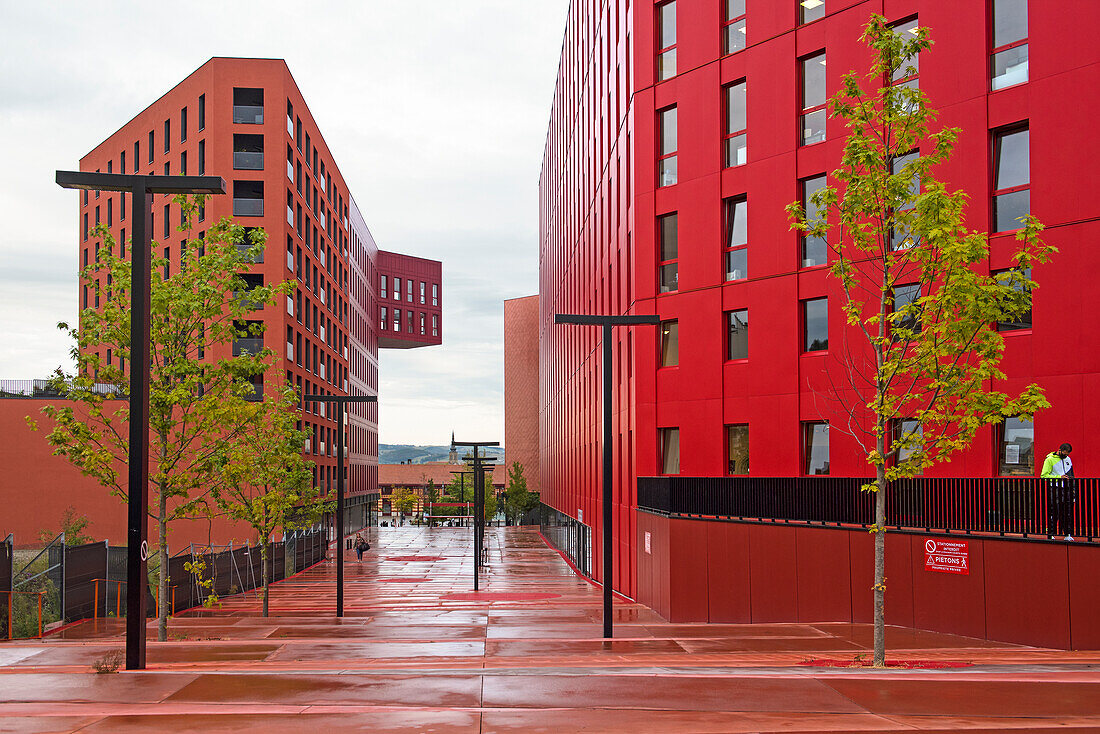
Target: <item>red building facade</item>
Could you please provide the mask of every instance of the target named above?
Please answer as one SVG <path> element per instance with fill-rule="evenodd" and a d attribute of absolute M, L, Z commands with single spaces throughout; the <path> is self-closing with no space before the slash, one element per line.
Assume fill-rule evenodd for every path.
<path fill-rule="evenodd" d="M 440 263 L 393 253 L 380 253 L 340 170 L 284 60 L 212 58 L 80 159 L 80 170 L 122 173 L 216 175 L 226 179 L 228 195 L 211 196 L 192 233 L 177 232 L 181 214 L 169 196 L 154 196 L 152 237 L 169 262 L 169 273 L 179 267 L 186 237 L 202 237 L 204 228 L 226 216 L 247 228 L 262 228 L 268 236 L 263 256 L 249 265 L 246 277 L 259 285 L 293 281 L 294 293 L 279 302 L 256 310 L 252 318 L 265 324 L 261 344 L 222 345 L 205 351 L 208 358 L 226 357 L 231 349 L 271 348 L 279 358 L 273 380 L 284 377 L 302 393 L 378 395 L 378 348 L 423 346 L 441 343 L 441 324 L 427 333 L 387 334 L 383 344 L 379 330 L 380 261 L 391 271 L 420 273 L 439 304 L 442 284 Z M 367 519 L 366 508 L 377 499 L 378 405 L 364 405 L 348 411 L 349 523 L 359 528 Z M 80 266 L 95 262 L 101 245 L 88 229 L 105 223 L 118 242 L 128 243 L 130 197 L 116 192 L 79 192 Z M 303 451 L 315 465 L 315 483 L 325 492 L 336 488 L 336 412 L 323 403 L 305 404 L 300 426 L 310 434 Z M 80 308 L 94 308 L 94 289 L 80 283 Z M 78 510 L 95 514 L 99 496 L 74 503 Z"/>
<path fill-rule="evenodd" d="M 979 432 L 972 448 L 928 475 L 977 476 L 1034 472 L 1043 455 L 1066 440 L 1085 458 L 1100 451 L 1100 336 L 1091 314 L 1100 297 L 1087 283 L 1088 248 L 1100 232 L 1100 210 L 1083 188 L 1093 164 L 1073 149 L 1097 113 L 1097 59 L 1085 34 L 1100 18 L 1100 6 L 1082 0 L 1053 4 L 1012 0 L 960 4 L 912 0 L 679 0 L 670 2 L 573 2 L 570 7 L 540 178 L 540 411 L 542 501 L 593 528 L 595 557 L 599 557 L 600 377 L 598 330 L 553 325 L 554 313 L 658 313 L 662 329 L 618 330 L 613 347 L 616 590 L 638 596 L 636 477 L 675 473 L 687 476 L 867 476 L 869 467 L 852 439 L 823 425 L 830 417 L 819 401 L 828 368 L 845 336 L 838 284 L 827 272 L 828 256 L 808 250 L 783 211 L 839 164 L 845 128 L 822 107 L 849 70 L 866 70 L 869 54 L 858 38 L 871 13 L 881 13 L 902 32 L 914 24 L 930 27 L 935 46 L 920 57 L 918 83 L 940 115 L 935 125 L 962 128 L 953 158 L 938 170 L 942 181 L 969 194 L 968 225 L 990 235 L 989 271 L 1008 269 L 1015 236 L 1005 212 L 1033 213 L 1047 226 L 1043 237 L 1060 251 L 1051 263 L 1036 267 L 1032 322 L 1005 332 L 1004 390 L 1017 391 L 1032 381 L 1044 387 L 1052 405 L 1030 425 L 1009 419 L 1004 426 Z"/>
<path fill-rule="evenodd" d="M 539 435 L 539 352 L 538 337 L 539 297 L 536 295 L 504 300 L 504 318 L 505 446 L 505 466 L 510 467 L 516 461 L 523 467 L 528 489 L 535 492 L 540 491 Z"/>

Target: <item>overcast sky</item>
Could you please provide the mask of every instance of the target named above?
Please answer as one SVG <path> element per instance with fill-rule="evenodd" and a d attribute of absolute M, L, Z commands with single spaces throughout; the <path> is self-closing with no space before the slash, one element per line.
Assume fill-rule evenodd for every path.
<path fill-rule="evenodd" d="M 0 379 L 42 378 L 68 359 L 69 344 L 55 328 L 57 321 L 75 319 L 77 306 L 77 197 L 52 183 L 55 169 L 77 169 L 79 158 L 212 56 L 279 57 L 287 62 L 380 248 L 443 261 L 444 279 L 444 346 L 380 352 L 380 440 L 384 443 L 444 444 L 454 429 L 460 440 L 503 440 L 502 299 L 537 293 L 537 182 L 568 0 L 357 0 L 338 2 L 60 2 L 0 1 L 0 129 L 6 174 L 0 185 Z"/>

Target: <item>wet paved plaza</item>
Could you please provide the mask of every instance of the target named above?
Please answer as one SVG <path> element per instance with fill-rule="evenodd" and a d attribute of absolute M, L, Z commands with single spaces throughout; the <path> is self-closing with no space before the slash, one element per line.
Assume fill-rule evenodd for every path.
<path fill-rule="evenodd" d="M 1075 727 L 1100 731 L 1100 653 L 1052 651 L 899 628 L 889 629 L 890 658 L 966 665 L 942 669 L 874 671 L 807 665 L 817 659 L 849 659 L 866 652 L 872 639 L 869 626 L 836 623 L 735 625 L 667 624 L 645 606 L 616 602 L 616 640 L 601 640 L 600 589 L 577 577 L 532 528 L 489 528 L 489 565 L 480 592 L 473 594 L 469 528 L 378 528 L 362 565 L 347 551 L 345 618 L 334 617 L 335 565 L 325 562 L 272 587 L 270 618 L 261 617 L 256 593 L 227 598 L 215 609 L 190 611 L 171 619 L 169 643 L 149 643 L 147 671 L 106 675 L 92 673 L 92 662 L 123 645 L 119 620 L 85 621 L 39 641 L 0 644 L 0 732 L 319 732 L 663 732 L 696 733 L 775 731 L 992 731 Z"/>

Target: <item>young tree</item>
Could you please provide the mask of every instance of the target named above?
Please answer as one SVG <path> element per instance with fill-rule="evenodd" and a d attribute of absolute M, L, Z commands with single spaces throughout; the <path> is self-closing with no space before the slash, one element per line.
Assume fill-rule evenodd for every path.
<path fill-rule="evenodd" d="M 86 515 L 77 512 L 73 506 L 69 505 L 63 513 L 60 519 L 60 531 L 53 531 L 44 529 L 39 532 L 39 540 L 43 543 L 48 543 L 60 533 L 64 534 L 66 545 L 80 545 L 93 542 L 94 538 L 85 533 L 85 529 L 89 526 L 90 522 Z"/>
<path fill-rule="evenodd" d="M 418 499 L 415 493 L 410 489 L 406 487 L 399 487 L 394 489 L 391 498 L 391 506 L 400 513 L 398 518 L 403 518 L 404 515 L 415 511 L 418 503 Z"/>
<path fill-rule="evenodd" d="M 167 640 L 168 595 L 168 532 L 174 520 L 209 512 L 215 469 L 227 441 L 235 437 L 247 423 L 250 413 L 246 399 L 253 394 L 252 380 L 271 365 L 273 351 L 262 348 L 262 321 L 248 322 L 254 304 L 273 303 L 276 295 L 288 292 L 289 285 L 250 287 L 238 272 L 263 251 L 266 234 L 254 229 L 247 244 L 243 228 L 225 219 L 208 228 L 203 239 L 193 237 L 192 222 L 205 197 L 176 197 L 186 223 L 178 229 L 187 235 L 180 257 L 183 266 L 174 270 L 157 242 L 152 243 L 150 405 L 150 514 L 157 528 L 157 557 L 149 565 L 162 570 L 158 580 L 158 640 Z M 81 311 L 78 329 L 59 324 L 74 340 L 75 373 L 69 376 L 59 371 L 53 384 L 67 399 L 65 404 L 46 406 L 42 411 L 54 424 L 47 437 L 55 452 L 126 501 L 128 496 L 124 469 L 128 454 L 128 379 L 125 367 L 131 363 L 130 334 L 131 268 L 108 229 L 100 225 L 90 235 L 101 242 L 98 259 L 80 272 L 95 296 L 94 305 Z M 253 342 L 233 356 L 211 359 L 217 351 L 250 336 Z M 248 293 L 247 298 L 234 297 L 234 293 Z"/>
<path fill-rule="evenodd" d="M 312 483 L 312 470 L 301 452 L 307 434 L 298 428 L 300 401 L 298 393 L 287 384 L 278 390 L 265 391 L 264 400 L 248 405 L 248 419 L 243 429 L 229 441 L 221 455 L 218 467 L 220 479 L 212 493 L 216 504 L 231 518 L 247 522 L 256 532 L 262 561 L 262 615 L 267 618 L 269 611 L 269 551 L 272 533 L 278 528 L 295 529 L 312 525 L 326 512 L 334 509 L 334 503 L 324 501 Z"/>
<path fill-rule="evenodd" d="M 513 462 L 508 471 L 508 482 L 504 497 L 504 510 L 507 520 L 513 524 L 519 524 L 520 520 L 529 512 L 537 507 L 539 503 L 539 494 L 528 490 L 527 483 L 524 473 L 524 467 L 518 462 Z"/>
<path fill-rule="evenodd" d="M 991 324 L 1021 316 L 1030 309 L 1030 265 L 1047 261 L 1055 249 L 1040 242 L 1041 225 L 1033 216 L 1022 219 L 1013 271 L 987 276 L 988 235 L 964 226 L 965 192 L 950 190 L 933 176 L 934 167 L 948 159 L 960 132 L 957 128 L 929 129 L 935 115 L 918 87 L 903 80 L 915 74 L 916 56 L 931 45 L 927 27 L 904 39 L 874 14 L 861 35 L 874 54 L 865 91 L 855 71 L 845 75 L 842 89 L 830 102 L 833 117 L 846 120 L 849 132 L 840 166 L 832 175 L 833 183 L 810 197 L 818 215 L 810 219 L 798 202 L 786 207 L 797 229 L 827 244 L 834 255 L 829 272 L 840 282 L 846 326 L 836 369 L 827 371 L 835 419 L 829 426 L 854 438 L 875 470 L 875 480 L 862 488 L 874 495 L 874 665 L 884 666 L 885 535 L 887 484 L 911 476 L 971 444 L 977 430 L 1011 415 L 1029 418 L 1048 405 L 1039 386 L 1030 385 L 1014 398 L 990 387 L 1005 376 L 998 367 L 1005 344 Z"/>
<path fill-rule="evenodd" d="M 483 517 L 485 522 L 489 523 L 494 519 L 498 512 L 498 498 L 493 483 L 493 472 L 491 469 L 484 472 L 484 482 L 483 486 L 484 490 Z"/>

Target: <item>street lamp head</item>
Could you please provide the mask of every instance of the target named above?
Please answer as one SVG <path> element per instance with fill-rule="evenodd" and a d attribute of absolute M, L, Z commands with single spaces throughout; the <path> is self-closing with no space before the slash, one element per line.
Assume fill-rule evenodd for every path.
<path fill-rule="evenodd" d="M 89 172 L 67 171 L 56 171 L 55 178 L 57 184 L 63 188 L 72 189 L 129 192 L 141 187 L 146 193 L 167 194 L 186 193 L 205 194 L 226 194 L 226 182 L 221 176 L 150 176 Z"/>

